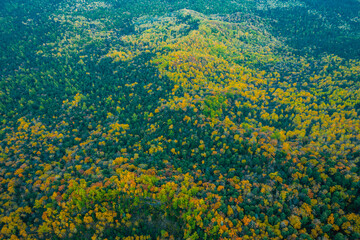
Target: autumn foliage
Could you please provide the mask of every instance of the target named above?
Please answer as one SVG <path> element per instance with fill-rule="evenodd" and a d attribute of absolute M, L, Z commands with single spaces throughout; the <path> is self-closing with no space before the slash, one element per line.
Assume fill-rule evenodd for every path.
<path fill-rule="evenodd" d="M 18 42 L 13 44 L 32 44 L 32 56 L 21 47 L 17 56 L 28 61 L 14 66 L 10 63 L 0 72 L 0 239 L 333 239 L 360 239 L 359 161 L 360 157 L 360 62 L 327 53 L 316 57 L 296 54 L 294 50 L 249 19 L 236 20 L 238 15 L 205 15 L 186 9 L 156 17 L 148 16 L 129 18 L 130 13 L 110 9 L 110 5 L 90 1 L 78 5 L 76 11 L 71 4 L 62 3 L 47 19 L 42 29 L 50 34 L 29 42 Z M 92 15 L 92 10 L 98 14 L 109 11 L 109 15 L 100 20 Z M 30 39 L 32 35 L 27 28 L 23 35 Z M 28 8 L 33 15 L 37 9 Z"/>

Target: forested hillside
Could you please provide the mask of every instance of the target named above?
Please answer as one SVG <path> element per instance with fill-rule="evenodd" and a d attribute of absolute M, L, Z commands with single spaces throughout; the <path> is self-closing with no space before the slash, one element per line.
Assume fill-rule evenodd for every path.
<path fill-rule="evenodd" d="M 0 7 L 0 239 L 256 239 L 360 239 L 360 2 L 353 0 L 255 0 L 216 1 L 212 0 L 98 0 L 2 0 Z"/>

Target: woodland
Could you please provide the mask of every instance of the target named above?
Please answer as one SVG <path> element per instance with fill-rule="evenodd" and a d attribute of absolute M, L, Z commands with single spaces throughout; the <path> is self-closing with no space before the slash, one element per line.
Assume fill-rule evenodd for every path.
<path fill-rule="evenodd" d="M 128 240 L 163 239 L 253 239 L 270 240 L 283 239 L 354 240 L 360 238 L 360 2 L 356 0 L 191 0 L 1 0 L 0 5 L 0 239 L 123 239 Z"/>

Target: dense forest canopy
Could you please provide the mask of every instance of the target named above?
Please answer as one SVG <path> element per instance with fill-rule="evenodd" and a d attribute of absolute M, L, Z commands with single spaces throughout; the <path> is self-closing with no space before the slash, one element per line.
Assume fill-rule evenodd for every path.
<path fill-rule="evenodd" d="M 2 0 L 0 7 L 0 239 L 339 239 L 360 239 L 360 2 L 356 0 L 223 0 L 141 0 Z"/>

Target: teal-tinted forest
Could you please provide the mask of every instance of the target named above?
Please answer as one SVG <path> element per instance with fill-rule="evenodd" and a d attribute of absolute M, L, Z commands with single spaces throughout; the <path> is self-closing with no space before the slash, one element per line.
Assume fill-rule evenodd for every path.
<path fill-rule="evenodd" d="M 129 240 L 152 239 L 273 239 L 325 239 L 348 240 L 360 239 L 360 2 L 356 0 L 192 0 L 1 0 L 0 5 L 0 239 L 125 239 Z"/>

